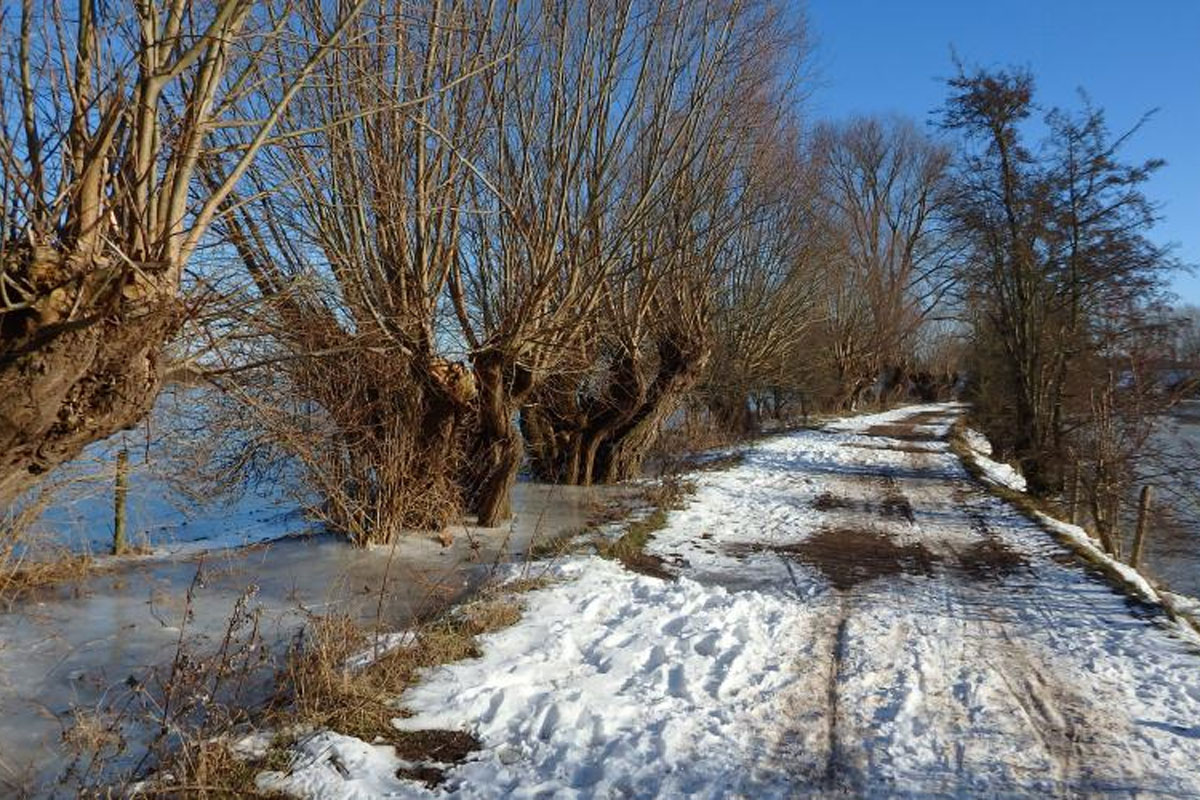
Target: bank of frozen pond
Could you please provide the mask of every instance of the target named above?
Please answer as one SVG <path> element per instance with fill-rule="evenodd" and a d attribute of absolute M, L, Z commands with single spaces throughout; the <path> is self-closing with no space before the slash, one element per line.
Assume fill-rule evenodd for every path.
<path fill-rule="evenodd" d="M 203 653 L 218 647 L 238 600 L 249 593 L 249 607 L 259 613 L 258 628 L 267 656 L 244 690 L 243 702 L 262 699 L 274 688 L 273 674 L 287 648 L 310 615 L 341 613 L 368 625 L 394 630 L 466 593 L 487 577 L 491 564 L 523 557 L 533 542 L 587 525 L 602 504 L 629 490 L 588 489 L 520 483 L 514 493 L 515 518 L 510 526 L 492 529 L 457 527 L 452 546 L 444 547 L 430 535 L 415 534 L 394 547 L 355 548 L 329 535 L 291 537 L 258 546 L 173 558 L 134 558 L 113 562 L 79 584 L 58 586 L 24 599 L 0 615 L 0 794 L 32 789 L 44 794 L 71 760 L 61 738 L 79 710 L 85 713 L 132 693 L 134 689 L 167 674 L 182 633 L 188 651 Z M 111 762 L 108 769 L 131 765 Z"/>

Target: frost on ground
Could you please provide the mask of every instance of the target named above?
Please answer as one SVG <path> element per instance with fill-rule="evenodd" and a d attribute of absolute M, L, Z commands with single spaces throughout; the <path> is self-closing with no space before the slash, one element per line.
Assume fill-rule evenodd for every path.
<path fill-rule="evenodd" d="M 303 797 L 693 797 L 1200 796 L 1200 657 L 1195 644 L 1155 606 L 1133 600 L 1087 570 L 1038 526 L 973 482 L 945 443 L 957 407 L 931 405 L 842 421 L 824 430 L 781 437 L 752 450 L 740 467 L 697 476 L 698 489 L 687 509 L 674 513 L 651 547 L 679 576 L 674 582 L 633 574 L 599 558 L 574 558 L 557 566 L 565 580 L 530 594 L 523 622 L 483 639 L 484 657 L 432 670 L 402 701 L 413 714 L 395 722 L 404 730 L 463 729 L 478 736 L 484 747 L 450 769 L 437 789 L 396 776 L 409 765 L 390 748 L 325 731 L 300 743 L 288 771 L 261 773 L 259 786 Z"/>

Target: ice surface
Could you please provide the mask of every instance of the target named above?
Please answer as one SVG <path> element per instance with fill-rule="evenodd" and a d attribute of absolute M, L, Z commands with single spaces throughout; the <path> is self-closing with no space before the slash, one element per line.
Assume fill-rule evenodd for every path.
<path fill-rule="evenodd" d="M 210 651 L 222 635 L 233 606 L 250 585 L 257 587 L 252 605 L 261 611 L 261 633 L 276 655 L 284 649 L 311 613 L 345 613 L 381 630 L 385 646 L 397 643 L 385 632 L 404 630 L 417 615 L 455 598 L 491 575 L 495 564 L 523 557 L 532 542 L 584 526 L 597 503 L 621 496 L 623 491 L 520 483 L 514 494 L 515 519 L 503 528 L 457 527 L 453 546 L 445 548 L 430 534 L 410 536 L 395 547 L 355 548 L 329 535 L 289 538 L 251 548 L 223 550 L 201 556 L 119 559 L 81 584 L 64 586 L 18 603 L 0 615 L 0 797 L 14 785 L 40 786 L 65 765 L 59 738 L 73 708 L 89 709 L 122 690 L 127 677 L 144 679 L 151 669 L 163 671 L 172 658 L 184 616 L 186 591 L 200 569 L 202 573 L 185 633 L 190 647 Z M 265 670 L 258 697 L 270 691 Z"/>

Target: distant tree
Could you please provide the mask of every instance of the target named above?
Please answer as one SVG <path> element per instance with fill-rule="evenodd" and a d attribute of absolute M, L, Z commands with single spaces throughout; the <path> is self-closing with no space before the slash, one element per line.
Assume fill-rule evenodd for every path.
<path fill-rule="evenodd" d="M 828 308 L 826 328 L 830 363 L 840 387 L 840 405 L 854 408 L 865 390 L 874 385 L 888 367 L 895 371 L 909 362 L 914 338 L 928 315 L 938 308 L 951 283 L 949 241 L 940 228 L 950 151 L 921 134 L 908 120 L 861 118 L 818 129 L 815 147 L 821 175 L 819 185 L 835 244 L 826 295 Z"/>
<path fill-rule="evenodd" d="M 718 428 L 726 434 L 747 434 L 758 428 L 765 406 L 777 417 L 798 382 L 797 370 L 811 359 L 809 336 L 824 322 L 821 300 L 830 275 L 817 181 L 819 177 L 797 126 L 786 127 L 759 148 L 762 154 L 754 195 L 754 210 L 731 239 L 727 252 L 728 271 L 715 298 L 712 367 L 699 391 Z"/>
<path fill-rule="evenodd" d="M 1175 265 L 1168 252 L 1149 241 L 1146 235 L 1156 216 L 1141 187 L 1162 161 L 1128 165 L 1118 159 L 1119 150 L 1137 128 L 1113 139 L 1101 111 L 1086 106 L 1079 114 L 1055 110 L 1046 115 L 1047 141 L 1036 150 L 1026 144 L 1029 117 L 1035 112 L 1033 77 L 1026 71 L 962 71 L 949 81 L 950 95 L 943 113 L 943 126 L 962 135 L 952 216 L 966 253 L 962 275 L 965 304 L 973 330 L 972 370 L 977 411 L 999 444 L 1019 461 L 1033 491 L 1048 493 L 1062 486 L 1069 436 L 1091 417 L 1091 388 L 1139 342 L 1158 309 L 1165 274 Z"/>

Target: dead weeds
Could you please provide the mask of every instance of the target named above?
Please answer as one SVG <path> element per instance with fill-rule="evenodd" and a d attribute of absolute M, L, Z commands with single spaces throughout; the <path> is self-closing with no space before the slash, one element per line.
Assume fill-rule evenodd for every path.
<path fill-rule="evenodd" d="M 355 622 L 344 616 L 319 618 L 311 623 L 304 637 L 289 654 L 281 681 L 288 691 L 277 699 L 275 716 L 287 726 L 328 728 L 369 741 L 379 737 L 392 741 L 397 733 L 390 721 L 398 715 L 397 698 L 416 682 L 422 669 L 482 655 L 476 637 L 513 625 L 521 618 L 522 606 L 513 594 L 545 585 L 534 578 L 520 584 L 507 584 L 461 607 L 446 612 L 420 627 L 412 644 L 385 652 L 358 671 L 347 666 L 354 655 L 370 648 L 370 639 Z"/>
<path fill-rule="evenodd" d="M 64 552 L 44 555 L 35 560 L 17 557 L 7 559 L 0 552 L 0 604 L 7 605 L 51 587 L 82 580 L 94 572 L 95 562 L 89 555 Z"/>
<path fill-rule="evenodd" d="M 655 533 L 664 528 L 668 522 L 670 511 L 682 508 L 686 497 L 695 491 L 695 484 L 675 476 L 669 476 L 649 487 L 642 493 L 646 503 L 652 510 L 647 514 L 630 520 L 621 536 L 614 540 L 600 538 L 595 541 L 596 553 L 602 557 L 618 561 L 629 570 L 665 580 L 674 580 L 674 575 L 666 569 L 664 559 L 644 551 Z"/>

